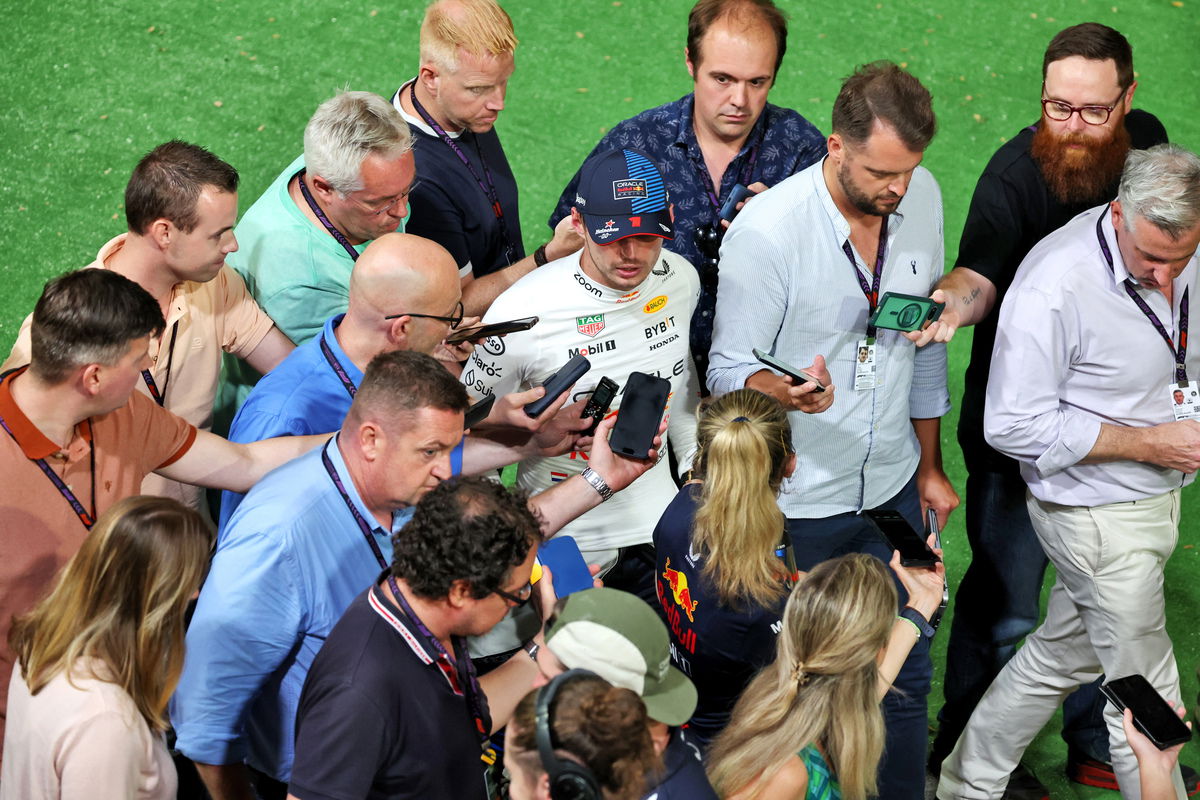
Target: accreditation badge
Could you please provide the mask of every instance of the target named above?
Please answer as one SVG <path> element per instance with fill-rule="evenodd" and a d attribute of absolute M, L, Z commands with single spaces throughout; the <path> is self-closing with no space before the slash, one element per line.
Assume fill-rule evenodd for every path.
<path fill-rule="evenodd" d="M 1200 419 L 1200 391 L 1195 380 L 1184 382 L 1170 382 L 1165 389 L 1170 401 L 1175 420 Z"/>

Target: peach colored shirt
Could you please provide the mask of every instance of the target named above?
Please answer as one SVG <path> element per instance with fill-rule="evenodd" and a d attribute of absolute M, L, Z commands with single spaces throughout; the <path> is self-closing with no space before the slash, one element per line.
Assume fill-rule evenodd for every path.
<path fill-rule="evenodd" d="M 166 386 L 165 407 L 202 430 L 211 428 L 213 404 L 218 387 L 222 350 L 243 359 L 258 346 L 274 324 L 249 293 L 242 278 L 230 267 L 224 266 L 213 280 L 205 282 L 183 281 L 174 287 L 162 340 L 151 340 L 150 355 L 155 359 L 151 372 L 160 391 Z M 154 474 L 147 476 L 141 493 L 172 497 L 194 508 L 199 508 L 202 488 L 173 482 Z M 4 370 L 30 363 L 30 315 L 24 321 L 10 355 L 3 365 Z M 88 268 L 107 268 L 106 263 L 124 244 L 129 234 L 120 234 L 104 245 Z M 160 349 L 170 342 L 173 328 L 176 324 L 174 356 L 171 360 Z M 137 384 L 143 394 L 150 396 L 149 389 L 143 380 Z"/>
<path fill-rule="evenodd" d="M 91 658 L 77 663 L 69 679 L 65 672 L 54 676 L 34 697 L 18 671 L 14 672 L 10 687 L 12 722 L 5 734 L 3 771 L 0 780 L 0 800 L 71 800 L 75 798 L 120 798 L 124 800 L 173 800 L 177 790 L 177 774 L 162 735 L 151 730 L 127 693 L 117 685 L 92 676 L 106 673 L 103 663 Z"/>
<path fill-rule="evenodd" d="M 74 494 L 85 509 L 100 514 L 123 497 L 138 494 L 144 478 L 154 470 L 175 462 L 189 450 L 196 436 L 196 427 L 158 406 L 148 397 L 135 391 L 120 409 L 81 422 L 64 448 L 44 436 L 13 401 L 10 383 L 23 369 L 0 380 L 0 415 L 11 434 L 0 429 L 0 725 L 2 729 L 13 654 L 6 643 L 13 615 L 27 612 L 49 589 L 56 574 L 75 553 L 88 532 L 70 505 L 34 461 L 43 458 Z"/>

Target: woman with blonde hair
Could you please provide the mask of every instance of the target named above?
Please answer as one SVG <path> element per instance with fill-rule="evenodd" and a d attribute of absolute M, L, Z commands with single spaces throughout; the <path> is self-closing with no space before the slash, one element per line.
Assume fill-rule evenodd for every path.
<path fill-rule="evenodd" d="M 752 389 L 741 389 L 719 397 L 705 408 L 698 421 L 697 448 L 692 476 L 662 515 L 654 533 L 659 606 L 672 636 L 674 662 L 696 685 L 699 703 L 687 729 L 688 738 L 703 747 L 722 729 L 740 692 L 773 656 L 780 615 L 795 574 L 783 515 L 775 500 L 784 479 L 794 471 L 795 463 L 787 412 L 774 398 Z"/>
<path fill-rule="evenodd" d="M 176 797 L 177 776 L 162 736 L 168 725 L 165 711 L 183 666 L 186 605 L 200 587 L 212 544 L 212 532 L 196 512 L 168 498 L 140 496 L 121 500 L 101 516 L 79 550 L 62 571 L 54 588 L 33 610 L 15 620 L 8 639 L 18 661 L 10 683 L 0 800 L 51 800 L 92 797 L 158 800 Z"/>
<path fill-rule="evenodd" d="M 646 775 L 653 775 L 662 767 L 649 734 L 645 707 L 635 691 L 615 687 L 587 670 L 568 670 L 520 701 L 506 730 L 504 764 L 510 776 L 509 796 L 514 800 L 548 800 L 567 797 L 573 800 L 633 800 L 642 797 L 648 787 Z"/>
<path fill-rule="evenodd" d="M 728 725 L 709 750 L 708 776 L 720 797 L 741 800 L 862 800 L 876 793 L 876 775 L 886 736 L 880 702 L 921 633 L 914 622 L 896 615 L 898 593 L 884 563 L 867 554 L 849 554 L 817 564 L 797 585 L 786 604 L 775 662 L 754 679 L 738 701 Z M 908 605 L 929 620 L 941 602 L 944 568 L 902 568 L 895 552 L 890 565 L 909 594 Z"/>

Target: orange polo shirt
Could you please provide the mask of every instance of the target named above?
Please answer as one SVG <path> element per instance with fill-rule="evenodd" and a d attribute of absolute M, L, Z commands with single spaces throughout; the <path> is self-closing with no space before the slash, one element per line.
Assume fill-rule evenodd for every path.
<path fill-rule="evenodd" d="M 24 372 L 22 368 L 0 380 L 0 414 L 12 435 L 0 429 L 0 737 L 2 741 L 13 655 L 7 642 L 12 616 L 26 612 L 49 590 L 56 575 L 77 550 L 88 532 L 67 500 L 34 461 L 43 458 L 89 512 L 93 506 L 99 515 L 122 498 L 137 494 L 146 475 L 177 460 L 187 452 L 197 436 L 195 427 L 136 391 L 122 408 L 81 422 L 64 448 L 44 436 L 16 405 L 11 392 L 12 379 Z M 93 453 L 95 467 L 94 496 L 92 474 Z"/>
<path fill-rule="evenodd" d="M 166 385 L 165 407 L 202 430 L 211 428 L 214 399 L 217 393 L 223 351 L 244 359 L 258 346 L 274 324 L 249 293 L 242 278 L 230 267 L 224 266 L 213 280 L 205 282 L 184 281 L 176 284 L 167 314 L 164 335 L 150 342 L 150 355 L 154 360 L 151 372 L 160 390 Z M 142 493 L 171 497 L 198 509 L 203 489 L 174 482 L 152 474 L 142 486 Z M 24 321 L 12 350 L 2 368 L 9 369 L 30 364 L 30 315 Z M 104 245 L 88 268 L 106 268 L 107 261 L 124 246 L 129 234 L 121 234 Z M 165 351 L 176 323 L 174 354 L 169 360 Z M 138 381 L 138 390 L 148 396 L 149 391 L 144 381 Z"/>

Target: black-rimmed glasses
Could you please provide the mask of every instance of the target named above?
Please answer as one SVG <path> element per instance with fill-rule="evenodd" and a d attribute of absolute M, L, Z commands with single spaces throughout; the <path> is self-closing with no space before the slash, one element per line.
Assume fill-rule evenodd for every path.
<path fill-rule="evenodd" d="M 437 320 L 448 324 L 451 329 L 457 328 L 465 316 L 464 307 L 460 300 L 456 305 L 455 315 L 451 316 L 443 316 L 427 314 L 406 312 L 384 316 L 384 320 L 390 320 L 405 316 L 417 318 L 425 318 Z"/>
<path fill-rule="evenodd" d="M 1119 103 L 1127 90 L 1123 89 L 1120 96 L 1110 105 L 1091 105 L 1076 107 L 1062 101 L 1042 98 L 1042 106 L 1047 118 L 1055 121 L 1064 122 L 1069 120 L 1076 112 L 1086 124 L 1098 126 L 1103 125 L 1109 120 L 1111 113 Z"/>
<path fill-rule="evenodd" d="M 492 592 L 517 607 L 523 606 L 529 601 L 532 594 L 532 584 L 527 584 L 516 594 L 497 588 Z"/>

